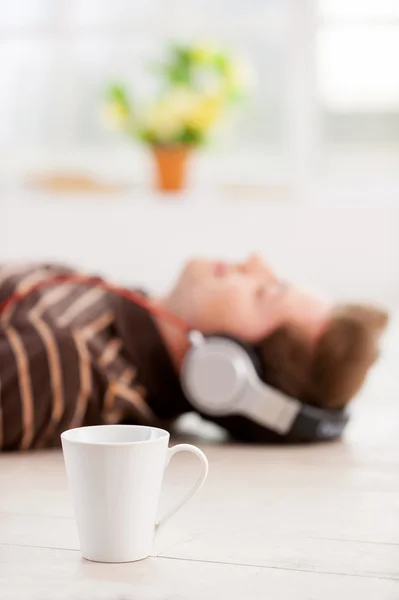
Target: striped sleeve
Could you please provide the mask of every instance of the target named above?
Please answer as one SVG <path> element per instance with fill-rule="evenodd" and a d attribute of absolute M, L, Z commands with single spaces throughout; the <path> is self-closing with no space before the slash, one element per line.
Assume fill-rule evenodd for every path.
<path fill-rule="evenodd" d="M 61 432 L 66 429 L 84 424 L 88 411 L 88 405 L 99 405 L 101 394 L 94 381 L 92 363 L 89 350 L 80 340 L 77 332 L 70 328 L 57 326 L 52 310 L 61 307 L 64 300 L 69 306 L 73 297 L 87 293 L 86 288 L 80 291 L 69 285 L 58 285 L 33 294 L 20 303 L 3 312 L 0 317 L 0 450 L 26 450 L 33 448 L 59 445 Z M 0 299 L 7 298 L 11 293 L 25 291 L 40 281 L 56 273 L 68 272 L 68 269 L 56 266 L 15 265 L 0 268 Z"/>
<path fill-rule="evenodd" d="M 52 348 L 47 347 L 34 324 L 28 325 L 21 331 L 13 327 L 2 328 L 0 334 L 0 375 L 1 385 L 0 408 L 1 413 L 0 424 L 0 450 L 26 450 L 31 448 L 59 446 L 59 435 L 65 429 L 70 427 L 77 413 L 81 414 L 81 405 L 86 403 L 94 389 L 83 385 L 81 380 L 79 351 L 72 337 L 58 331 L 52 335 Z"/>

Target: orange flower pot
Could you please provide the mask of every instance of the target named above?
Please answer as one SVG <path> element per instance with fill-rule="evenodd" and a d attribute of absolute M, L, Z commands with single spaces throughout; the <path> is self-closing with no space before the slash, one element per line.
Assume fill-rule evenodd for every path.
<path fill-rule="evenodd" d="M 191 153 L 191 147 L 182 145 L 180 146 L 159 146 L 152 146 L 152 150 L 156 168 L 157 184 L 157 188 L 162 191 L 169 192 L 178 191 L 184 188 L 186 184 L 186 176 L 188 159 Z"/>

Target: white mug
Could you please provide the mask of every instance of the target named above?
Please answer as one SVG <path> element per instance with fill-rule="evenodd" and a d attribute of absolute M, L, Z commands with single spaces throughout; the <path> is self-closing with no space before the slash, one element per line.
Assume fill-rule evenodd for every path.
<path fill-rule="evenodd" d="M 104 425 L 67 430 L 61 435 L 63 451 L 69 486 L 73 502 L 83 558 L 99 562 L 128 562 L 140 560 L 149 556 L 155 529 L 163 524 L 193 496 L 203 485 L 208 473 L 208 462 L 203 452 L 195 446 L 184 444 L 168 448 L 169 432 L 153 427 L 126 425 Z M 172 456 L 181 451 L 193 452 L 201 461 L 201 473 L 194 487 L 157 523 L 156 516 L 164 472 Z"/>

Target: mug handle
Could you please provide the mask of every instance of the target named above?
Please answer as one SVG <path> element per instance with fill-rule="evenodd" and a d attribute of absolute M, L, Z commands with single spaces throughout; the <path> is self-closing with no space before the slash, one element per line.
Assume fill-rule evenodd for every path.
<path fill-rule="evenodd" d="M 158 528 L 166 523 L 180 508 L 198 492 L 203 485 L 208 475 L 208 461 L 204 453 L 198 447 L 188 444 L 180 444 L 170 448 L 168 448 L 165 469 L 168 467 L 171 459 L 176 453 L 184 451 L 190 452 L 196 455 L 199 459 L 201 463 L 201 472 L 196 482 L 186 495 L 161 518 L 154 526 Z"/>

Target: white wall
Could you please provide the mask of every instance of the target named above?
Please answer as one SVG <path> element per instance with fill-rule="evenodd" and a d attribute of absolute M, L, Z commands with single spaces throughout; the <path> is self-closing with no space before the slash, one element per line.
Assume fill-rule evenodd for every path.
<path fill-rule="evenodd" d="M 239 258 L 256 248 L 288 277 L 309 282 L 336 297 L 368 299 L 390 305 L 399 302 L 399 242 L 398 238 L 399 204 L 386 198 L 368 203 L 366 198 L 338 196 L 336 202 L 307 199 L 294 201 L 286 197 L 260 201 L 250 197 L 235 201 L 215 191 L 197 189 L 195 193 L 187 194 L 179 199 L 158 198 L 148 193 L 132 193 L 108 198 L 67 196 L 56 198 L 44 195 L 11 192 L 4 195 L 0 205 L 2 228 L 0 243 L 0 259 L 23 258 L 64 260 L 91 269 L 98 270 L 123 281 L 140 284 L 158 290 L 166 286 L 183 260 L 190 255 L 200 254 L 214 256 Z"/>

